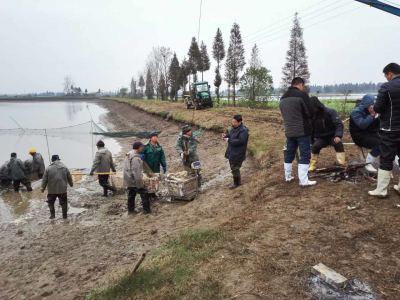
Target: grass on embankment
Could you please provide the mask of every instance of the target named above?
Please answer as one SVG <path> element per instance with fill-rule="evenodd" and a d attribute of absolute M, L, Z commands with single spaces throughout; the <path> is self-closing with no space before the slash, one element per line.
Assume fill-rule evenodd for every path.
<path fill-rule="evenodd" d="M 248 147 L 249 153 L 255 157 L 261 168 L 265 168 L 271 164 L 271 156 L 273 151 L 281 151 L 284 143 L 283 122 L 279 110 L 275 109 L 254 109 L 242 107 L 229 107 L 225 106 L 208 108 L 202 110 L 186 109 L 185 103 L 151 100 L 136 100 L 125 98 L 107 98 L 103 100 L 114 100 L 128 104 L 147 113 L 160 116 L 168 120 L 173 120 L 185 124 L 195 125 L 205 129 L 212 130 L 220 133 L 230 131 L 232 119 L 234 115 L 239 114 L 243 115 L 244 124 L 249 130 L 250 137 Z"/>
<path fill-rule="evenodd" d="M 204 274 L 201 274 L 202 267 L 215 257 L 216 253 L 226 246 L 227 237 L 221 231 L 200 229 L 182 232 L 178 237 L 170 239 L 163 247 L 144 262 L 135 274 L 128 274 L 119 279 L 112 285 L 93 294 L 86 300 L 106 300 L 129 299 L 164 300 L 181 299 L 186 296 L 189 299 L 220 299 L 223 295 L 221 282 L 221 278 L 214 277 L 209 269 L 205 270 Z"/>

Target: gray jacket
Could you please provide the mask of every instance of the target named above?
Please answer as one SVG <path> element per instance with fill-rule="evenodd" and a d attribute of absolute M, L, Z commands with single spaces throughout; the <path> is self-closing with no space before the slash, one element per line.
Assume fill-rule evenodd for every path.
<path fill-rule="evenodd" d="M 36 153 L 33 157 L 33 161 L 32 172 L 30 173 L 34 173 L 43 174 L 45 171 L 45 166 L 43 158 L 41 154 L 40 153 Z"/>
<path fill-rule="evenodd" d="M 0 180 L 8 180 L 10 179 L 10 175 L 8 167 L 7 168 L 8 161 L 6 161 L 0 168 Z"/>
<path fill-rule="evenodd" d="M 73 184 L 72 177 L 68 168 L 58 160 L 51 164 L 45 171 L 42 181 L 42 190 L 48 189 L 48 194 L 63 194 L 67 192 L 67 182 L 72 188 Z"/>
<path fill-rule="evenodd" d="M 30 158 L 24 161 L 24 163 L 25 169 L 27 174 L 31 174 L 33 170 L 33 158 Z"/>
<path fill-rule="evenodd" d="M 9 170 L 12 180 L 20 180 L 26 178 L 25 172 L 25 168 L 23 163 L 20 159 L 13 157 L 12 157 L 9 162 L 8 161 L 7 167 Z"/>
<path fill-rule="evenodd" d="M 91 170 L 99 173 L 110 172 L 110 168 L 114 173 L 115 171 L 115 166 L 113 162 L 112 154 L 111 153 L 108 149 L 103 147 L 99 149 L 96 153 L 94 161 Z"/>
<path fill-rule="evenodd" d="M 131 150 L 126 156 L 124 161 L 123 176 L 123 186 L 129 188 L 133 187 L 140 188 L 144 188 L 143 177 L 143 168 L 142 164 L 141 155 L 135 150 Z"/>

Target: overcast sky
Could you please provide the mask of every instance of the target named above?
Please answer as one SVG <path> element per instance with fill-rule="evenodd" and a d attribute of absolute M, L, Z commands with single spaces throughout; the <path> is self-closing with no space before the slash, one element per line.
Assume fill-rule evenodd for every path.
<path fill-rule="evenodd" d="M 51 91 L 62 91 L 63 76 L 70 75 L 78 86 L 89 91 L 102 90 L 116 90 L 120 87 L 129 87 L 130 79 L 143 69 L 147 55 L 153 46 L 167 46 L 177 53 L 180 62 L 187 53 L 191 39 L 198 34 L 200 0 L 80 0 L 0 0 L 0 94 Z M 210 56 L 213 38 L 218 27 L 222 30 L 225 46 L 228 47 L 230 30 L 235 21 L 239 24 L 246 47 L 247 61 L 253 43 L 259 44 L 261 57 L 265 66 L 272 71 L 275 86 L 279 86 L 289 39 L 291 17 L 296 11 L 300 12 L 311 75 L 311 84 L 329 84 L 349 82 L 383 82 L 382 68 L 389 62 L 400 63 L 399 54 L 400 46 L 398 30 L 400 18 L 351 0 L 304 0 L 300 1 L 284 0 L 276 1 L 254 0 L 203 0 L 200 37 L 207 44 Z M 211 70 L 205 73 L 205 80 L 214 82 L 214 60 Z M 323 21 L 361 6 L 361 8 L 324 22 Z M 254 33 L 277 22 L 278 23 L 258 33 Z M 265 36 L 251 40 L 261 34 Z M 400 4 L 400 0 L 391 1 Z"/>

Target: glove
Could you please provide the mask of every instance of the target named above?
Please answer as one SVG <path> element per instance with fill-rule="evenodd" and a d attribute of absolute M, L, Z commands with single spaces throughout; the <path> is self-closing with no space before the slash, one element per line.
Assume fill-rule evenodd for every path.
<path fill-rule="evenodd" d="M 181 158 L 184 158 L 184 153 L 183 152 L 180 154 Z"/>
<path fill-rule="evenodd" d="M 93 176 L 94 174 L 94 170 L 91 170 L 90 175 Z"/>
<path fill-rule="evenodd" d="M 145 155 L 143 153 L 141 156 L 142 161 L 143 160 L 145 160 Z"/>
<path fill-rule="evenodd" d="M 116 169 L 112 169 L 112 172 L 116 173 Z"/>
<path fill-rule="evenodd" d="M 167 172 L 167 168 L 165 167 L 163 167 L 163 172 L 166 173 Z"/>

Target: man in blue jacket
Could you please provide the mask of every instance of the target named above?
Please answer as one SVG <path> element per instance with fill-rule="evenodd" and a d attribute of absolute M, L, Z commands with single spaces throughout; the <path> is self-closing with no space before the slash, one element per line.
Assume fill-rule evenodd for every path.
<path fill-rule="evenodd" d="M 366 166 L 366 170 L 370 172 L 378 172 L 372 165 L 380 155 L 380 137 L 378 133 L 379 125 L 380 124 L 379 119 L 375 115 L 374 106 L 375 96 L 368 94 L 363 97 L 361 101 L 361 105 L 355 108 L 352 112 L 350 116 L 350 133 L 355 144 L 360 147 L 366 148 L 371 150 L 367 156 L 365 163 L 371 163 Z"/>
<path fill-rule="evenodd" d="M 378 172 L 378 180 L 376 189 L 367 193 L 372 196 L 383 198 L 388 196 L 387 190 L 389 185 L 395 156 L 400 154 L 400 66 L 395 63 L 389 63 L 383 70 L 384 75 L 388 82 L 381 85 L 381 86 L 378 92 L 377 99 L 374 105 L 374 111 L 380 114 L 380 133 L 381 137 L 380 148 L 380 164 Z M 400 192 L 400 183 L 394 187 L 397 192 Z"/>
<path fill-rule="evenodd" d="M 222 134 L 223 138 L 227 139 L 228 145 L 225 156 L 229 161 L 233 177 L 233 183 L 230 187 L 230 189 L 235 189 L 241 184 L 241 180 L 240 169 L 246 157 L 246 153 L 248 141 L 248 130 L 242 123 L 242 115 L 234 115 L 232 122 L 232 128 L 228 134 Z"/>
<path fill-rule="evenodd" d="M 345 153 L 343 144 L 341 138 L 342 140 L 344 126 L 338 114 L 334 109 L 325 107 L 316 96 L 310 98 L 315 110 L 315 116 L 312 121 L 313 129 L 312 136 L 314 140 L 312 143 L 312 158 L 311 156 L 309 171 L 315 171 L 316 166 L 321 149 L 330 145 L 335 148 L 337 160 L 341 165 L 345 165 Z"/>

